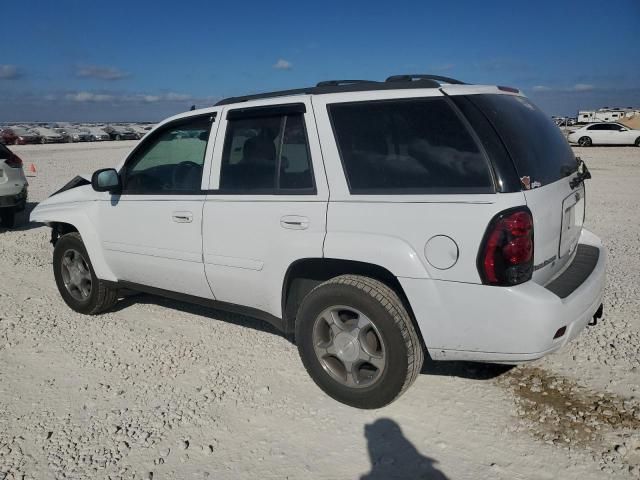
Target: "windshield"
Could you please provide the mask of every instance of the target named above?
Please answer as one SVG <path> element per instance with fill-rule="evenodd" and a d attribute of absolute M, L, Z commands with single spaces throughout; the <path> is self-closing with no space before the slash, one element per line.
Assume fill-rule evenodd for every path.
<path fill-rule="evenodd" d="M 576 158 L 567 141 L 560 130 L 549 117 L 525 97 L 510 95 L 480 94 L 467 97 L 485 114 L 501 138 L 513 161 L 518 175 L 526 188 L 534 188 L 552 183 L 577 171 Z"/>

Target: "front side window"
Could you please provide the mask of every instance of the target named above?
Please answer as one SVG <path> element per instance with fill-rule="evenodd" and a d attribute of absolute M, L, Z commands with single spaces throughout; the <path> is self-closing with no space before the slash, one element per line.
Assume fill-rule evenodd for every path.
<path fill-rule="evenodd" d="M 196 193 L 200 191 L 205 154 L 212 120 L 210 116 L 204 116 L 189 119 L 168 125 L 160 129 L 144 141 L 128 160 L 123 172 L 123 193 L 140 194 L 187 193 Z"/>
<path fill-rule="evenodd" d="M 301 113 L 229 119 L 221 165 L 220 190 L 229 193 L 297 193 L 312 192 L 314 188 L 312 168 L 303 116 Z"/>
<path fill-rule="evenodd" d="M 494 188 L 487 161 L 460 118 L 444 98 L 423 98 L 398 100 L 332 104 L 328 107 L 351 194 L 480 193 L 494 192 Z"/>

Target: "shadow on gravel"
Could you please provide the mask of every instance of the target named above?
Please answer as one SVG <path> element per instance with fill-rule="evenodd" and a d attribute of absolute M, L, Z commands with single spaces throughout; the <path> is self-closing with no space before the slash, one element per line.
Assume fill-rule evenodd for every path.
<path fill-rule="evenodd" d="M 140 304 L 157 305 L 186 313 L 208 317 L 241 326 L 251 328 L 255 330 L 276 335 L 291 341 L 287 336 L 268 323 L 256 318 L 236 313 L 190 303 L 148 294 L 135 292 L 125 292 L 124 297 L 109 311 L 117 312 L 125 309 L 135 304 Z"/>
<path fill-rule="evenodd" d="M 434 361 L 429 358 L 426 358 L 420 374 L 427 375 L 454 376 L 466 379 L 479 380 L 491 380 L 501 376 L 513 369 L 514 365 L 506 365 L 485 363 L 458 361 Z"/>
<path fill-rule="evenodd" d="M 0 225 L 0 233 L 8 231 L 27 231 L 33 229 L 38 228 L 42 226 L 42 224 L 28 221 L 32 210 L 37 206 L 37 202 L 27 202 L 25 210 L 16 214 L 14 227 L 9 228 L 1 227 Z"/>
<path fill-rule="evenodd" d="M 438 462 L 432 458 L 422 455 L 409 440 L 405 438 L 399 425 L 393 420 L 386 418 L 381 418 L 371 424 L 367 424 L 364 432 L 368 447 L 371 464 L 371 471 L 361 476 L 360 480 L 414 479 L 437 480 L 447 480 L 446 476 L 435 466 Z"/>

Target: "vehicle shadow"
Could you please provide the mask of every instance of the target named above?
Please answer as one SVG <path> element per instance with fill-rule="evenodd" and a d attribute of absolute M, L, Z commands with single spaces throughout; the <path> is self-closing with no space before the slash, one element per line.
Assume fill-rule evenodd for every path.
<path fill-rule="evenodd" d="M 437 461 L 421 454 L 409 440 L 405 438 L 399 425 L 393 420 L 386 418 L 381 418 L 370 424 L 365 425 L 364 433 L 367 443 L 371 464 L 371 470 L 360 477 L 360 480 L 416 479 L 429 480 L 448 480 L 443 472 L 436 467 Z"/>
<path fill-rule="evenodd" d="M 8 231 L 26 231 L 38 228 L 42 226 L 43 224 L 30 221 L 29 218 L 32 211 L 38 204 L 37 202 L 27 202 L 26 206 L 24 211 L 16 213 L 15 222 L 15 226 L 8 228 L 0 226 L 0 233 Z"/>
<path fill-rule="evenodd" d="M 462 361 L 435 361 L 426 356 L 421 372 L 422 375 L 453 376 L 466 379 L 477 380 L 490 380 L 503 375 L 515 367 L 515 365 L 509 365 Z"/>
<path fill-rule="evenodd" d="M 121 299 L 108 312 L 118 312 L 136 304 L 156 305 L 185 313 L 207 317 L 236 325 L 279 336 L 293 343 L 292 338 L 284 334 L 270 324 L 257 318 L 223 310 L 149 294 L 125 290 L 121 292 Z"/>

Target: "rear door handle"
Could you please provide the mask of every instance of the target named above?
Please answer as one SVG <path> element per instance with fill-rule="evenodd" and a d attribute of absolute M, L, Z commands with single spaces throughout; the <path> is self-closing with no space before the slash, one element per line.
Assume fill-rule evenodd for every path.
<path fill-rule="evenodd" d="M 281 227 L 289 229 L 302 230 L 309 228 L 309 219 L 306 217 L 294 215 L 288 215 L 281 217 L 280 222 Z"/>
<path fill-rule="evenodd" d="M 172 213 L 172 220 L 177 223 L 191 223 L 193 220 L 193 216 L 192 212 L 184 211 L 177 211 Z"/>

